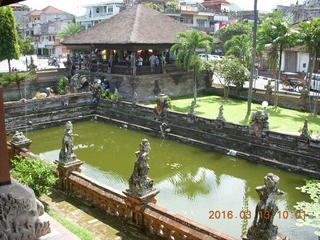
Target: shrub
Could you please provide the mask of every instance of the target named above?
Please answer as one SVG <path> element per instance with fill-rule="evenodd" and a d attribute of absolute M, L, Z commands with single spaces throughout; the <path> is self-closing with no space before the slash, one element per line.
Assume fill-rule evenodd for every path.
<path fill-rule="evenodd" d="M 48 193 L 50 188 L 50 187 L 54 185 L 57 179 L 55 176 L 55 164 L 48 163 L 41 159 L 35 159 L 27 158 L 19 156 L 15 156 L 15 158 L 11 161 L 14 167 L 11 171 L 11 175 L 18 181 L 23 184 L 25 184 L 32 189 L 37 197 L 44 193 Z"/>
<path fill-rule="evenodd" d="M 67 82 L 68 82 L 66 77 L 61 77 L 57 82 L 57 90 L 58 94 L 63 94 L 67 92 Z"/>

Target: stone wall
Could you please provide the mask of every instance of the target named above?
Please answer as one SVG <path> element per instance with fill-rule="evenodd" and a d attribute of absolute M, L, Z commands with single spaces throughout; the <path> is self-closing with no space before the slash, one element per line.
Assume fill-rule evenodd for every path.
<path fill-rule="evenodd" d="M 79 93 L 77 94 L 51 97 L 47 98 L 28 100 L 24 102 L 21 101 L 17 102 L 8 102 L 4 103 L 5 115 L 6 130 L 8 134 L 12 133 L 17 130 L 28 131 L 41 128 L 45 128 L 63 123 L 68 120 L 74 121 L 78 119 L 83 119 L 83 117 L 88 116 L 94 113 L 94 108 L 92 104 L 92 93 Z"/>
<path fill-rule="evenodd" d="M 103 77 L 110 82 L 111 91 L 114 92 L 114 88 L 118 88 L 119 93 L 123 98 L 125 100 L 132 100 L 135 91 L 137 95 L 137 100 L 142 101 L 150 101 L 155 100 L 155 96 L 160 93 L 165 93 L 172 97 L 192 95 L 194 91 L 193 72 L 179 72 L 175 72 L 163 74 L 158 74 L 140 75 L 136 76 L 115 74 L 99 73 L 92 73 L 91 77 L 95 78 L 99 78 Z M 211 83 L 209 79 L 209 74 L 205 73 L 199 76 L 197 81 L 198 85 L 198 91 L 200 92 L 205 90 L 209 87 Z M 78 71 L 78 73 L 82 74 L 90 78 L 85 71 Z"/>
<path fill-rule="evenodd" d="M 39 71 L 35 74 L 37 75 L 35 79 L 31 81 L 23 82 L 20 87 L 22 92 L 23 97 L 28 99 L 33 98 L 38 91 L 40 92 L 44 92 L 47 87 L 50 87 L 55 89 L 56 85 L 56 81 L 60 78 L 64 76 L 66 76 L 66 70 L 64 69 L 57 69 L 55 70 Z M 5 102 L 10 101 L 15 101 L 20 99 L 20 96 L 19 91 L 16 85 L 17 84 L 11 84 L 11 85 L 4 88 L 4 100 Z"/>
<path fill-rule="evenodd" d="M 313 110 L 313 104 L 309 105 L 308 100 L 306 101 L 300 98 L 300 95 L 291 94 L 287 93 L 280 93 L 278 98 L 279 102 L 278 101 L 278 106 L 290 109 L 301 111 L 308 111 L 312 112 Z M 269 105 L 273 105 L 275 97 L 273 95 L 269 98 L 265 90 L 257 90 L 253 92 L 252 96 L 253 102 L 260 104 L 264 101 L 268 101 Z M 230 89 L 229 96 L 233 98 L 239 98 L 237 99 L 247 100 L 248 94 L 248 89 L 243 89 L 237 92 L 237 91 L 234 87 L 230 87 Z M 208 92 L 215 95 L 222 96 L 223 96 L 223 88 L 221 87 L 212 87 L 207 89 L 207 93 Z M 320 99 L 318 99 L 318 113 L 320 113 Z M 311 110 L 310 108 L 311 105 Z"/>
<path fill-rule="evenodd" d="M 96 118 L 96 119 L 109 122 L 113 124 L 126 124 L 133 129 L 145 132 L 145 133 L 160 136 L 160 125 L 163 121 L 167 123 L 171 131 L 166 137 L 172 139 L 227 154 L 232 150 L 236 152 L 237 157 L 260 163 L 266 164 L 286 170 L 318 178 L 320 178 L 320 141 L 313 139 L 306 141 L 302 137 L 269 131 L 264 138 L 259 137 L 250 134 L 248 126 L 234 124 L 195 116 L 191 117 L 186 114 L 171 111 L 167 111 L 164 119 L 157 119 L 152 108 L 141 105 L 137 105 L 122 101 L 116 104 L 107 100 L 100 100 L 98 105 L 92 104 L 92 95 L 88 93 L 77 94 L 33 100 L 28 100 L 26 103 L 22 102 L 5 103 L 6 121 L 6 125 L 7 133 L 11 133 L 17 130 L 31 130 L 48 127 L 64 123 L 69 120 L 75 121 Z"/>

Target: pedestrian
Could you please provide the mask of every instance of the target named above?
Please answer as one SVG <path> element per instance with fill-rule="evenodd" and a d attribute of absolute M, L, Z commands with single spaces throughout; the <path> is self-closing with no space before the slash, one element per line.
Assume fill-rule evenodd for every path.
<path fill-rule="evenodd" d="M 155 65 L 155 56 L 153 54 L 149 57 L 150 67 L 151 73 L 155 72 L 154 71 Z"/>
<path fill-rule="evenodd" d="M 157 56 L 155 56 L 155 61 L 154 59 L 156 72 L 158 72 L 159 67 L 160 63 L 159 57 Z"/>
<path fill-rule="evenodd" d="M 139 69 L 137 69 L 139 73 L 141 73 L 141 69 L 143 65 L 143 58 L 141 56 L 140 54 L 137 60 L 137 68 Z"/>

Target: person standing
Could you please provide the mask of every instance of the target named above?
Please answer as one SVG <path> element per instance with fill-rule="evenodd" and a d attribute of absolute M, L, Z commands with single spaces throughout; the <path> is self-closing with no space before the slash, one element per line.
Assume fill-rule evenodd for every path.
<path fill-rule="evenodd" d="M 153 54 L 149 57 L 150 67 L 151 73 L 153 73 L 155 68 L 155 57 Z"/>
<path fill-rule="evenodd" d="M 143 65 L 143 57 L 142 59 L 141 55 L 139 55 L 137 61 L 137 65 L 138 69 L 137 69 L 139 73 L 141 73 L 141 69 Z"/>

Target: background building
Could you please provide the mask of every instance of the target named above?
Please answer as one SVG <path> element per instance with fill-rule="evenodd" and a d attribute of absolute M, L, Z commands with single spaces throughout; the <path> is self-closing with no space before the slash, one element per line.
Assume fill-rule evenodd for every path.
<path fill-rule="evenodd" d="M 122 0 L 110 0 L 100 3 L 87 5 L 85 6 L 86 10 L 86 14 L 84 16 L 78 17 L 76 18 L 76 22 L 82 25 L 87 29 L 92 26 L 104 20 L 108 19 L 117 14 L 123 9 L 124 9 L 124 4 Z"/>

